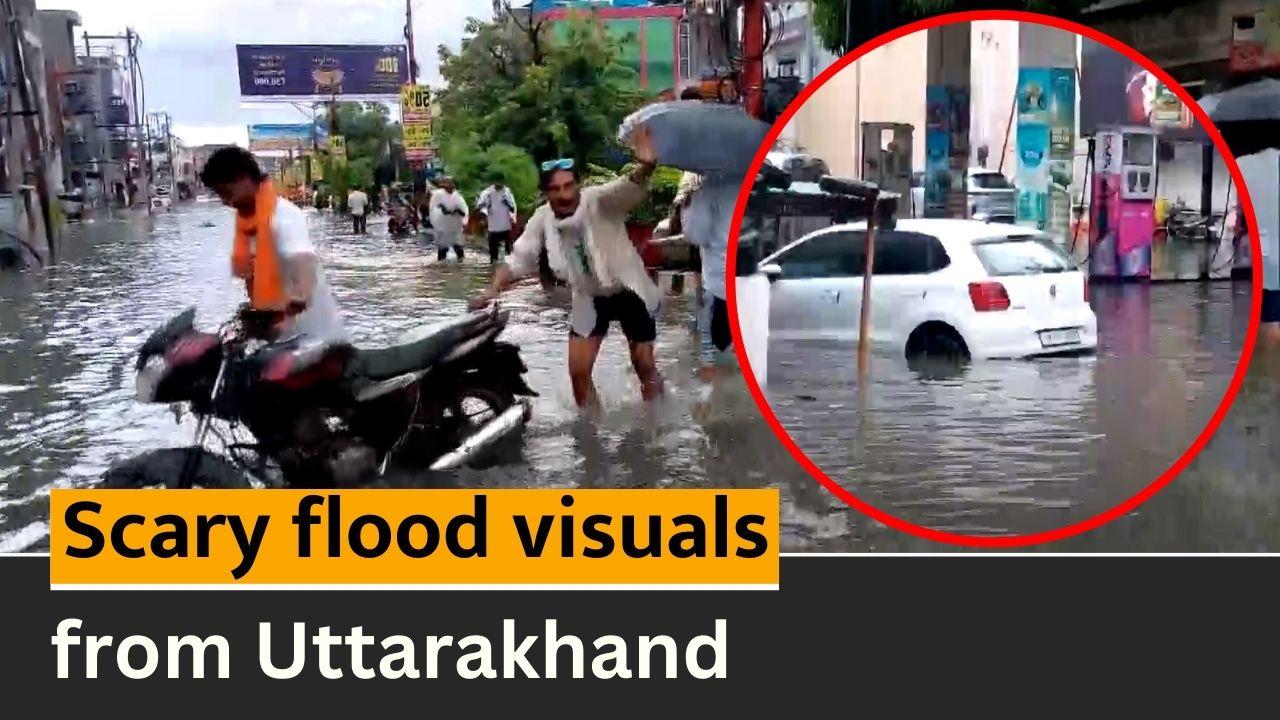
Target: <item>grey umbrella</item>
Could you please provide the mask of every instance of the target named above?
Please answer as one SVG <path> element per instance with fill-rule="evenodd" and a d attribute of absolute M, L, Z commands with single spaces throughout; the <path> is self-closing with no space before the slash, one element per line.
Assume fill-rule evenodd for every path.
<path fill-rule="evenodd" d="M 1202 98 L 1199 103 L 1219 129 L 1234 155 L 1244 156 L 1270 148 L 1280 148 L 1280 80 L 1262 79 Z"/>
<path fill-rule="evenodd" d="M 756 152 L 768 133 L 769 125 L 749 115 L 737 106 L 716 104 L 699 101 L 674 101 L 649 105 L 627 117 L 619 128 L 619 139 L 625 143 L 640 125 L 648 126 L 658 164 L 698 173 L 726 173 L 745 174 Z"/>
<path fill-rule="evenodd" d="M 1236 122 L 1269 121 L 1280 121 L 1280 80 L 1272 79 L 1262 79 L 1200 99 L 1200 105 L 1217 124 Z"/>

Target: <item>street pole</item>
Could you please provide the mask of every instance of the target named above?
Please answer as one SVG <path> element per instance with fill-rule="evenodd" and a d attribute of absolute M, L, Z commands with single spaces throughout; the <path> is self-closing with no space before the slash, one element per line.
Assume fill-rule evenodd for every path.
<path fill-rule="evenodd" d="M 410 83 L 416 85 L 417 81 L 417 72 L 415 55 L 414 38 L 412 18 L 412 5 L 411 0 L 406 0 L 405 4 L 406 10 L 406 22 L 405 33 L 407 44 Z"/>
<path fill-rule="evenodd" d="M 763 88 L 764 33 L 765 15 L 764 0 L 743 0 L 743 84 L 747 111 L 751 116 L 759 118 L 763 116 L 764 107 Z"/>
<path fill-rule="evenodd" d="M 858 350 L 858 366 L 859 388 L 863 398 L 866 394 L 866 382 L 869 375 L 869 351 L 870 329 L 869 321 L 871 310 L 871 288 L 874 266 L 874 242 L 876 215 L 878 210 L 878 196 L 868 200 L 867 227 L 865 246 L 866 264 L 864 268 L 862 294 L 860 308 Z"/>
<path fill-rule="evenodd" d="M 133 116 L 139 148 L 139 188 L 142 192 L 148 214 L 152 214 L 149 182 L 150 158 L 148 144 L 149 126 L 145 113 L 140 112 L 138 94 L 139 76 L 135 41 L 136 36 L 131 28 L 127 28 L 125 36 L 127 47 L 130 68 L 131 92 L 133 103 Z"/>
<path fill-rule="evenodd" d="M 3 3 L 4 19 L 9 26 L 12 39 L 12 65 L 22 107 L 23 120 L 31 165 L 35 176 L 35 185 L 50 263 L 56 262 L 56 244 L 52 208 L 53 197 L 49 185 L 45 157 L 45 129 L 47 125 L 43 109 L 37 101 L 28 72 L 24 46 L 25 29 L 19 22 L 10 2 Z M 28 228 L 34 230 L 29 207 L 28 212 Z M 33 232 L 28 235 L 29 240 L 34 241 Z"/>

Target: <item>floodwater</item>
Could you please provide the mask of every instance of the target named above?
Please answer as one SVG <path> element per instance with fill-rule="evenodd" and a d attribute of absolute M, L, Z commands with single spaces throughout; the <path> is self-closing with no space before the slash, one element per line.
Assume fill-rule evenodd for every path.
<path fill-rule="evenodd" d="M 1097 357 L 974 366 L 958 377 L 922 377 L 894 358 L 875 358 L 865 411 L 860 411 L 850 347 L 773 345 L 768 395 L 792 435 L 833 478 L 879 507 L 938 528 L 995 534 L 1045 529 L 1094 514 L 1129 496 L 1167 468 L 1198 433 L 1221 399 L 1239 354 L 1249 310 L 1247 284 L 1094 288 L 1104 347 Z M 229 211 L 203 202 L 150 218 L 141 213 L 74 226 L 57 268 L 0 277 L 0 552 L 47 549 L 49 488 L 90 486 L 111 463 L 149 449 L 187 444 L 193 429 L 189 418 L 178 422 L 166 407 L 139 405 L 133 398 L 132 355 L 152 329 L 190 304 L 198 308 L 198 324 L 210 328 L 227 317 L 243 297 L 228 275 Z M 690 299 L 669 295 L 661 315 L 657 354 L 669 387 L 665 402 L 644 407 L 619 334 L 606 341 L 595 376 L 606 410 L 599 420 L 582 420 L 573 406 L 564 367 L 567 303 L 532 284 L 511 291 L 503 302 L 513 315 L 504 339 L 520 344 L 537 397 L 522 453 L 497 467 L 396 480 L 425 487 L 777 487 L 781 491 L 784 551 L 947 550 L 884 527 L 860 515 L 808 477 L 770 432 L 740 378 L 727 378 L 707 392 L 692 378 L 696 348 L 688 326 Z M 1258 361 L 1219 437 L 1171 488 L 1122 520 L 1052 550 L 1280 550 L 1280 482 L 1273 480 L 1280 363 Z M 440 262 L 421 240 L 390 240 L 381 217 L 370 221 L 368 237 L 352 237 L 347 223 L 313 213 L 313 230 L 344 316 L 360 344 L 386 344 L 413 327 L 464 312 L 465 299 L 489 281 L 489 259 L 474 245 L 462 265 Z"/>
<path fill-rule="evenodd" d="M 195 203 L 149 219 L 144 212 L 72 227 L 58 266 L 42 272 L 0 274 L 0 509 L 0 552 L 47 548 L 49 488 L 91 486 L 110 464 L 149 449 L 189 444 L 195 427 L 188 416 L 179 424 L 167 406 L 138 404 L 134 399 L 133 354 L 153 329 L 188 306 L 197 306 L 197 325 L 209 329 L 228 318 L 243 299 L 243 286 L 231 281 L 227 259 L 232 231 L 230 211 L 212 203 Z M 568 298 L 547 298 L 536 281 L 513 290 L 501 301 L 512 317 L 502 338 L 520 345 L 537 398 L 521 454 L 498 467 L 446 475 L 394 477 L 394 484 L 429 487 L 678 487 L 794 485 L 816 487 L 778 445 L 738 377 L 705 396 L 694 377 L 696 348 L 689 324 L 691 296 L 675 295 L 663 302 L 657 355 L 669 389 L 667 401 L 647 409 L 643 404 L 620 331 L 606 339 L 594 376 L 606 411 L 596 422 L 580 419 L 572 400 L 565 367 Z M 389 239 L 383 216 L 370 219 L 367 236 L 352 237 L 349 221 L 311 212 L 312 229 L 346 323 L 361 346 L 390 343 L 414 327 L 466 312 L 465 301 L 490 282 L 488 255 L 476 243 L 459 266 L 454 258 L 438 264 L 433 248 L 420 239 Z"/>

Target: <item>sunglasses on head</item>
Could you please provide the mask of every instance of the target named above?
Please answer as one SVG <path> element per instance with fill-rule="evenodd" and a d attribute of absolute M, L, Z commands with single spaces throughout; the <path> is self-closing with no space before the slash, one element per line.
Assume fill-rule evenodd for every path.
<path fill-rule="evenodd" d="M 555 170 L 572 170 L 575 164 L 573 158 L 562 158 L 560 159 L 546 161 L 541 164 L 541 172 L 546 173 Z"/>

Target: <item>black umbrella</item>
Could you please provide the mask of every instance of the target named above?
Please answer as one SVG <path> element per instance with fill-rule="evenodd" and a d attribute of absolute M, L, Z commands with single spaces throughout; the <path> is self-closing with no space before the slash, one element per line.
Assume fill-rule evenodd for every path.
<path fill-rule="evenodd" d="M 1235 155 L 1244 156 L 1271 148 L 1280 149 L 1280 80 L 1270 79 L 1261 79 L 1203 98 L 1199 102 L 1222 133 L 1225 140 Z"/>

